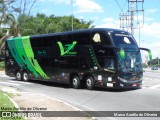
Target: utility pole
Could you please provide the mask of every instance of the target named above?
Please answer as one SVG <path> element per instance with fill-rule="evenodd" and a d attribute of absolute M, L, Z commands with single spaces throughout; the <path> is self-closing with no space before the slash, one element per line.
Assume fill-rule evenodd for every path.
<path fill-rule="evenodd" d="M 144 24 L 144 10 L 143 8 L 144 0 L 128 0 L 128 9 L 127 13 L 128 12 L 127 14 L 123 13 L 120 14 L 120 28 L 124 30 L 126 27 L 128 31 L 129 28 L 131 33 L 134 37 L 134 29 L 138 29 L 142 28 L 143 24 Z M 139 18 L 140 15 L 143 16 L 143 18 L 141 21 Z M 126 24 L 126 25 L 124 24 L 125 22 Z M 139 33 L 140 35 L 140 32 Z"/>
<path fill-rule="evenodd" d="M 125 13 L 120 13 L 119 17 L 120 21 L 120 27 L 122 30 L 126 30 L 124 29 L 127 28 L 128 24 L 127 26 L 127 14 Z"/>
<path fill-rule="evenodd" d="M 74 26 L 73 21 L 74 23 L 73 16 L 73 0 L 71 0 L 71 9 L 72 13 L 71 18 L 72 16 L 72 24 L 71 22 L 72 26 L 72 32 L 74 30 Z"/>
<path fill-rule="evenodd" d="M 131 1 L 131 9 L 130 7 L 131 11 L 130 10 L 131 14 L 131 26 L 130 24 L 131 28 L 131 33 L 134 37 L 134 3 L 135 2 Z"/>

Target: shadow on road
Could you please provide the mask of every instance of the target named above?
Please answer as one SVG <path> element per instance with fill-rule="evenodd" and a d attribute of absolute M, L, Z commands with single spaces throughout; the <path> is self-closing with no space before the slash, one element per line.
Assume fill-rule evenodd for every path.
<path fill-rule="evenodd" d="M 47 86 L 54 87 L 62 88 L 67 89 L 74 89 L 71 87 L 72 86 L 66 83 L 53 82 L 47 81 L 32 80 L 30 80 L 29 83 L 33 83 Z M 89 91 L 94 91 L 109 92 L 126 92 L 133 91 L 141 89 L 139 86 L 139 88 L 125 89 L 118 89 L 106 88 L 102 88 L 96 87 L 92 90 Z M 85 86 L 83 86 L 79 89 L 82 90 L 86 89 Z M 13 78 L 9 80 L 16 81 L 17 81 L 17 80 Z M 22 82 L 24 81 L 19 81 Z"/>

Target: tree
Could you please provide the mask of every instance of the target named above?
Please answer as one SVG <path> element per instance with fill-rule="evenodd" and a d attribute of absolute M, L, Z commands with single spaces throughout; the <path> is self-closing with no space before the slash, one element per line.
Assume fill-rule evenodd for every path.
<path fill-rule="evenodd" d="M 159 60 L 157 56 L 157 58 L 153 59 L 149 61 L 148 60 L 148 65 L 151 66 L 158 66 L 158 59 L 159 61 L 160 64 L 160 58 Z"/>
<path fill-rule="evenodd" d="M 71 17 L 69 16 L 55 16 L 53 15 L 47 16 L 44 14 L 38 14 L 35 16 L 27 16 L 29 17 L 27 21 L 28 22 L 25 22 L 22 26 L 21 32 L 23 36 L 37 34 L 53 33 L 56 32 L 71 31 L 72 26 L 71 21 Z M 76 18 L 74 18 L 74 30 L 83 29 L 93 28 L 95 26 L 92 26 L 93 21 L 89 21 L 89 22 L 82 20 L 80 20 Z"/>
<path fill-rule="evenodd" d="M 2 49 L 3 51 L 3 47 L 5 42 L 4 42 L 8 37 L 12 36 L 16 37 L 17 36 L 21 36 L 21 28 L 22 24 L 26 22 L 28 18 L 29 17 L 24 17 L 22 20 L 21 18 L 26 15 L 30 15 L 31 12 L 36 2 L 36 0 L 0 0 L 0 29 L 1 27 L 0 31 L 3 35 L 2 36 L 4 35 L 5 36 L 1 38 L 0 43 L 0 51 L 1 57 L 3 52 Z M 7 25 L 9 29 L 9 31 L 7 31 L 7 34 L 5 34 L 2 32 L 4 28 L 1 26 Z"/>

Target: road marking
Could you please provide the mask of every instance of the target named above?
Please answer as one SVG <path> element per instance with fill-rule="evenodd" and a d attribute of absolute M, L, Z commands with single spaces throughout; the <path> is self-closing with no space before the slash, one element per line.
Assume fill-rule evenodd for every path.
<path fill-rule="evenodd" d="M 7 75 L 1 74 L 0 73 L 0 77 L 7 77 Z"/>
<path fill-rule="evenodd" d="M 12 83 L 16 83 L 27 84 L 33 84 L 31 83 L 25 82 L 21 81 L 23 82 L 19 81 L 8 81 Z"/>
<path fill-rule="evenodd" d="M 155 89 L 160 87 L 160 85 L 155 85 L 151 87 L 148 88 L 152 89 Z"/>
<path fill-rule="evenodd" d="M 0 84 L 4 84 L 11 85 L 20 86 L 22 84 L 12 83 L 4 82 L 0 82 Z"/>

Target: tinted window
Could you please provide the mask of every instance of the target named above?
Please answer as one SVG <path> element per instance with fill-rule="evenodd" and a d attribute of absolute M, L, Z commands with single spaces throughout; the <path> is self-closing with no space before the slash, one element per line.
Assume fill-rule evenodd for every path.
<path fill-rule="evenodd" d="M 131 34 L 130 34 L 123 32 L 114 32 L 112 33 L 111 34 L 111 35 L 115 45 L 118 46 L 122 47 L 127 46 L 131 46 L 132 45 L 133 46 L 134 45 L 135 47 L 136 43 L 134 39 Z"/>
<path fill-rule="evenodd" d="M 107 33 L 105 32 L 93 32 L 91 36 L 91 43 L 94 45 L 111 45 L 111 42 L 109 37 Z"/>
<path fill-rule="evenodd" d="M 90 34 L 88 33 L 84 33 L 86 32 L 82 33 L 73 34 L 73 41 L 77 41 L 77 44 L 80 45 L 89 45 L 90 43 Z"/>
<path fill-rule="evenodd" d="M 52 47 L 56 45 L 56 37 L 54 36 L 50 37 L 44 37 L 43 40 L 43 47 Z"/>
<path fill-rule="evenodd" d="M 31 46 L 34 47 L 43 47 L 43 38 L 41 37 L 42 38 L 38 37 L 40 38 L 31 38 Z"/>
<path fill-rule="evenodd" d="M 72 35 L 59 35 L 55 37 L 58 39 L 56 40 L 62 42 L 64 44 L 71 44 L 72 42 Z"/>

